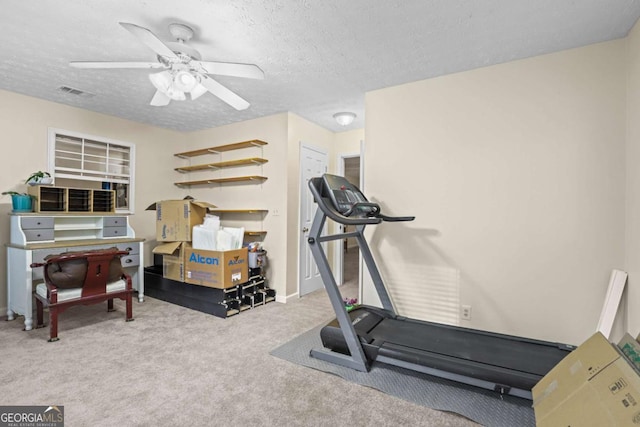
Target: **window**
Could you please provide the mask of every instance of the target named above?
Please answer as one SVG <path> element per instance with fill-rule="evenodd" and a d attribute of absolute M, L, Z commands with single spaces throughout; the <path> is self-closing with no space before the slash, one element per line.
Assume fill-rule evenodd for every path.
<path fill-rule="evenodd" d="M 116 191 L 116 211 L 126 213 L 133 213 L 134 207 L 134 180 L 135 144 L 63 130 L 50 128 L 48 138 L 48 152 L 49 170 L 57 185 L 72 187 L 109 189 Z"/>

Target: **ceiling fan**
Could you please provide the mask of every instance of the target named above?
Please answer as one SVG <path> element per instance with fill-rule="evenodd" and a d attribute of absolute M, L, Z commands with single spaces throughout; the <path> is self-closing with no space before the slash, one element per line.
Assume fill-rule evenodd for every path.
<path fill-rule="evenodd" d="M 77 68 L 96 69 L 136 68 L 165 69 L 161 72 L 149 74 L 149 78 L 157 90 L 150 103 L 154 106 L 164 106 L 169 104 L 171 100 L 185 100 L 188 92 L 192 101 L 208 91 L 236 109 L 241 111 L 247 108 L 251 104 L 209 76 L 219 75 L 258 79 L 264 79 L 264 73 L 257 65 L 249 64 L 203 61 L 199 52 L 186 44 L 194 35 L 193 29 L 185 25 L 176 23 L 169 25 L 169 31 L 178 42 L 163 42 L 149 30 L 134 24 L 121 22 L 120 25 L 130 32 L 157 54 L 158 62 L 102 62 L 76 61 L 70 62 L 70 66 Z"/>

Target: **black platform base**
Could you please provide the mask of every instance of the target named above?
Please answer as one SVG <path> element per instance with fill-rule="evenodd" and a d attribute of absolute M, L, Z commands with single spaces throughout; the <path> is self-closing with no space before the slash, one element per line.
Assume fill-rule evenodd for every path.
<path fill-rule="evenodd" d="M 229 317 L 256 306 L 255 301 L 259 301 L 264 304 L 275 300 L 275 290 L 266 288 L 264 277 L 255 278 L 244 284 L 229 289 L 219 289 L 189 284 L 162 277 L 162 266 L 153 266 L 144 268 L 145 295 L 188 308 L 223 318 Z"/>

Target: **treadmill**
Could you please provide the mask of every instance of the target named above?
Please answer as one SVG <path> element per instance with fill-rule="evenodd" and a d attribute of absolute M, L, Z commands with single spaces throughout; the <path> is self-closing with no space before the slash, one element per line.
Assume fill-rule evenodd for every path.
<path fill-rule="evenodd" d="M 397 315 L 364 235 L 365 226 L 388 222 L 412 221 L 415 217 L 393 217 L 382 214 L 379 204 L 369 202 L 360 190 L 343 177 L 326 174 L 309 180 L 309 186 L 318 207 L 307 239 L 337 317 L 321 330 L 322 349 L 312 349 L 310 356 L 367 373 L 374 362 L 384 363 L 495 391 L 500 394 L 532 399 L 531 388 L 574 348 L 574 346 L 531 339 L 412 319 Z M 357 242 L 381 302 L 382 308 L 363 305 L 347 312 L 321 243 L 353 236 Z M 354 226 L 356 231 L 323 236 L 322 231 L 327 218 L 340 224 Z"/>

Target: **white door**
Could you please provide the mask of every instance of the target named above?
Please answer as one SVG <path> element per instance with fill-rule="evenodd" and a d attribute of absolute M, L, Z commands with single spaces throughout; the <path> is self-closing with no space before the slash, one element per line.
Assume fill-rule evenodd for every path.
<path fill-rule="evenodd" d="M 301 162 L 300 167 L 301 171 L 300 194 L 300 251 L 299 270 L 300 274 L 299 289 L 299 295 L 302 296 L 319 289 L 323 288 L 323 283 L 318 270 L 307 241 L 312 222 L 317 208 L 309 189 L 308 184 L 309 180 L 314 177 L 318 177 L 327 172 L 327 164 L 328 154 L 320 150 L 303 145 L 302 144 L 300 149 L 301 157 Z"/>

